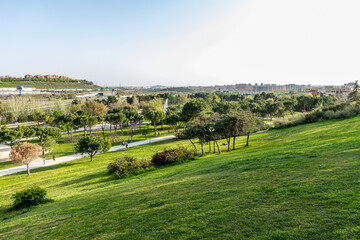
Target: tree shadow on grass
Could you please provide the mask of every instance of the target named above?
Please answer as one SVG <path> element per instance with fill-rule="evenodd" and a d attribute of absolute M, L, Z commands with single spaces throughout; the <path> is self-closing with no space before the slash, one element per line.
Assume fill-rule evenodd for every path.
<path fill-rule="evenodd" d="M 56 188 L 60 187 L 64 187 L 72 185 L 76 185 L 82 187 L 86 186 L 93 185 L 98 187 L 98 184 L 105 183 L 110 182 L 108 181 L 116 180 L 116 178 L 112 175 L 108 174 L 106 171 L 100 171 L 98 172 L 93 174 L 89 174 L 85 176 L 74 179 L 73 180 L 65 181 L 55 185 L 50 186 Z"/>
<path fill-rule="evenodd" d="M 90 161 L 86 160 L 83 160 L 83 158 L 79 159 L 75 159 L 70 161 L 57 164 L 48 166 L 44 165 L 46 166 L 34 169 L 31 169 L 31 172 L 34 173 L 40 172 L 48 170 L 55 170 L 64 167 L 68 167 L 81 164 L 88 162 Z"/>

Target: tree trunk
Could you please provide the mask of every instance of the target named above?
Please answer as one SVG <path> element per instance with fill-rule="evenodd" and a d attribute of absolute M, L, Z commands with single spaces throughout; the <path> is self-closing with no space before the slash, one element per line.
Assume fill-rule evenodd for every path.
<path fill-rule="evenodd" d="M 29 164 L 30 163 L 26 164 L 27 168 L 27 175 L 30 176 L 30 171 Z"/>
<path fill-rule="evenodd" d="M 249 145 L 249 143 L 250 131 L 247 135 L 247 142 L 245 146 L 245 147 Z"/>
<path fill-rule="evenodd" d="M 71 136 L 71 142 L 72 146 L 73 154 L 75 154 L 75 148 L 73 139 Z"/>
<path fill-rule="evenodd" d="M 87 128 L 88 127 L 84 126 L 84 136 L 86 136 L 87 132 Z"/>
<path fill-rule="evenodd" d="M 235 150 L 235 144 L 236 136 L 233 136 L 233 150 Z"/>
<path fill-rule="evenodd" d="M 111 123 L 110 126 L 110 132 L 111 134 L 112 127 Z"/>
<path fill-rule="evenodd" d="M 221 154 L 221 151 L 218 143 L 216 139 L 215 142 L 217 146 L 219 154 Z"/>
<path fill-rule="evenodd" d="M 228 151 L 230 151 L 231 138 L 229 137 L 230 138 L 226 138 L 226 139 L 228 146 Z"/>
<path fill-rule="evenodd" d="M 209 149 L 209 153 L 211 153 L 211 141 L 208 142 Z"/>
<path fill-rule="evenodd" d="M 67 130 L 68 136 L 70 135 L 69 128 L 69 126 L 67 126 Z"/>
<path fill-rule="evenodd" d="M 204 155 L 203 144 L 201 141 L 201 145 L 202 155 Z"/>
<path fill-rule="evenodd" d="M 91 159 L 90 161 L 92 162 L 93 160 L 93 155 L 92 154 L 90 155 Z"/>
<path fill-rule="evenodd" d="M 156 127 L 156 123 L 154 121 L 154 129 L 155 137 L 157 134 Z"/>
<path fill-rule="evenodd" d="M 90 136 L 92 133 L 92 126 L 89 127 L 90 132 Z"/>
<path fill-rule="evenodd" d="M 189 140 L 194 147 L 196 151 L 196 149 L 197 149 L 195 145 L 190 138 Z"/>
<path fill-rule="evenodd" d="M 213 150 L 214 148 L 213 152 L 215 153 L 216 151 L 215 144 L 215 140 L 213 140 Z"/>

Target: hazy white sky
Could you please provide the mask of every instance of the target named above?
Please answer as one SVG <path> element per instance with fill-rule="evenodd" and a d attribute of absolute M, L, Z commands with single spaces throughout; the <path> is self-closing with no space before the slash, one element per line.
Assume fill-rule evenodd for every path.
<path fill-rule="evenodd" d="M 61 74 L 76 78 L 91 80 L 101 85 L 144 86 L 161 84 L 171 86 L 228 84 L 243 83 L 278 83 L 335 84 L 339 85 L 360 78 L 360 31 L 358 26 L 360 22 L 360 1 L 354 0 L 247 0 L 168 0 L 104 1 L 66 0 L 57 2 L 36 0 L 0 0 L 0 30 L 2 34 L 0 41 L 0 75 L 21 76 L 27 74 Z"/>

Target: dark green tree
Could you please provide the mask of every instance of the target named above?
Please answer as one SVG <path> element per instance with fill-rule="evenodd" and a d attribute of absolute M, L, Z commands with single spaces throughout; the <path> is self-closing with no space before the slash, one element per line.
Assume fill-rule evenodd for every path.
<path fill-rule="evenodd" d="M 86 153 L 90 156 L 91 160 L 92 162 L 93 160 L 93 156 L 100 152 L 106 152 L 110 149 L 111 145 L 110 141 L 107 140 L 101 137 L 89 136 L 85 137 L 83 137 L 76 143 L 75 148 L 76 151 L 82 154 Z"/>
<path fill-rule="evenodd" d="M 175 113 L 172 113 L 166 117 L 164 121 L 166 125 L 167 124 L 170 125 L 172 129 L 173 129 L 175 133 L 177 132 L 177 128 L 179 124 L 181 121 L 181 116 L 180 118 L 179 114 Z"/>
<path fill-rule="evenodd" d="M 35 135 L 39 138 L 40 144 L 40 145 L 42 148 L 42 153 L 43 159 L 45 156 L 45 145 L 47 141 L 52 141 L 49 139 L 56 139 L 54 140 L 61 138 L 61 131 L 59 128 L 49 127 L 43 127 L 39 126 L 41 127 L 34 127 L 35 133 L 36 131 Z"/>
<path fill-rule="evenodd" d="M 183 121 L 187 124 L 193 120 L 201 115 L 206 108 L 206 104 L 204 100 L 202 99 L 193 99 L 185 104 L 182 109 L 181 116 Z"/>
<path fill-rule="evenodd" d="M 145 117 L 153 123 L 154 129 L 154 133 L 156 137 L 157 134 L 157 128 L 156 128 L 159 123 L 165 118 L 165 114 L 163 112 L 159 111 L 150 111 L 146 113 Z"/>

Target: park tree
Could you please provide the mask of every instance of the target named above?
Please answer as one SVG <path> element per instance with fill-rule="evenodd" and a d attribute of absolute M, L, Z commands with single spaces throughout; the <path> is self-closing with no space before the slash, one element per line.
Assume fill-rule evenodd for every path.
<path fill-rule="evenodd" d="M 75 150 L 80 153 L 83 154 L 85 153 L 89 155 L 91 159 L 92 162 L 93 160 L 93 156 L 100 152 L 106 152 L 110 149 L 111 145 L 110 141 L 105 139 L 101 137 L 89 136 L 85 137 L 83 137 L 77 142 L 75 146 Z"/>
<path fill-rule="evenodd" d="M 147 136 L 150 132 L 149 126 L 147 123 L 146 127 L 142 128 L 141 130 L 141 134 L 144 135 L 145 139 L 147 139 Z"/>
<path fill-rule="evenodd" d="M 118 98 L 117 100 L 116 96 L 110 95 L 112 96 L 108 96 L 106 100 L 106 105 L 109 106 L 111 104 L 117 103 L 118 102 Z"/>
<path fill-rule="evenodd" d="M 285 111 L 290 113 L 292 116 L 294 113 L 294 108 L 297 103 L 297 102 L 296 98 L 293 98 L 292 96 L 292 98 L 284 100 L 283 103 Z"/>
<path fill-rule="evenodd" d="M 216 103 L 213 108 L 213 111 L 219 113 L 221 115 L 229 114 L 230 112 L 234 111 L 238 111 L 240 106 L 238 103 L 225 101 L 221 101 L 221 102 Z"/>
<path fill-rule="evenodd" d="M 206 108 L 206 104 L 204 100 L 202 99 L 193 99 L 185 104 L 182 109 L 181 116 L 183 121 L 187 124 L 196 118 L 199 117 Z"/>
<path fill-rule="evenodd" d="M 189 127 L 185 129 L 185 130 L 178 134 L 178 137 L 184 139 L 188 139 L 193 146 L 195 150 L 197 149 L 195 144 L 194 144 L 193 140 L 197 138 L 197 129 L 193 127 Z"/>
<path fill-rule="evenodd" d="M 208 96 L 207 94 L 206 101 L 209 105 L 214 106 L 218 104 L 221 100 L 219 96 L 215 93 L 210 93 Z"/>
<path fill-rule="evenodd" d="M 82 105 L 80 104 L 75 104 L 71 105 L 68 109 L 68 112 L 74 114 L 78 113 L 77 112 L 82 110 Z"/>
<path fill-rule="evenodd" d="M 79 127 L 83 127 L 84 131 L 84 136 L 88 135 L 87 134 L 87 130 L 90 123 L 89 122 L 89 115 L 82 113 L 80 115 L 76 115 L 76 118 L 74 120 L 74 125 L 78 126 Z"/>
<path fill-rule="evenodd" d="M 100 127 L 102 131 L 103 137 L 105 137 L 105 131 L 107 122 L 106 118 L 106 114 L 105 116 L 100 116 L 99 119 L 100 123 Z"/>
<path fill-rule="evenodd" d="M 55 148 L 57 144 L 56 140 L 52 137 L 48 137 L 45 141 L 44 147 L 43 147 L 46 154 L 47 151 L 48 155 L 48 156 L 50 160 L 50 155 L 51 153 Z"/>
<path fill-rule="evenodd" d="M 108 118 L 107 118 L 110 124 L 114 126 L 115 134 L 117 134 L 117 128 L 120 127 L 123 135 L 123 131 L 124 123 L 125 125 L 128 121 L 125 114 L 121 112 L 119 112 L 117 113 L 107 114 Z"/>
<path fill-rule="evenodd" d="M 252 113 L 248 111 L 245 111 L 240 114 L 240 129 L 241 133 L 247 136 L 246 145 L 244 146 L 248 146 L 249 144 L 249 142 L 250 134 L 255 131 L 256 125 L 257 127 L 257 122 L 255 118 L 253 117 Z"/>
<path fill-rule="evenodd" d="M 165 114 L 163 112 L 159 111 L 150 111 L 146 113 L 145 117 L 153 123 L 154 129 L 154 133 L 156 137 L 157 134 L 157 126 L 161 121 L 162 120 L 165 118 Z"/>
<path fill-rule="evenodd" d="M 11 124 L 15 123 L 16 119 L 16 115 L 14 113 L 9 111 L 10 112 L 6 112 L 4 117 L 5 119 L 5 123 L 10 124 Z"/>
<path fill-rule="evenodd" d="M 141 130 L 141 126 L 144 121 L 145 120 L 144 115 L 138 113 L 135 117 L 135 121 L 139 128 L 139 130 Z"/>
<path fill-rule="evenodd" d="M 150 100 L 146 103 L 144 103 L 142 108 L 143 110 L 143 114 L 145 115 L 149 112 L 153 111 L 158 112 L 162 112 L 164 111 L 163 106 L 163 100 L 159 98 L 158 98 Z"/>
<path fill-rule="evenodd" d="M 49 127 L 34 127 L 34 129 L 36 132 L 35 136 L 36 135 L 39 138 L 40 144 L 42 148 L 42 155 L 44 159 L 45 157 L 45 143 L 46 145 L 47 141 L 51 141 L 51 139 L 59 139 L 61 136 L 61 132 L 59 128 Z"/>
<path fill-rule="evenodd" d="M 75 128 L 75 121 L 77 117 L 76 115 L 69 113 L 70 114 L 61 115 L 57 118 L 57 122 L 66 126 L 66 129 L 69 136 L 70 134 L 72 138 L 73 129 Z"/>
<path fill-rule="evenodd" d="M 135 133 L 136 125 L 139 125 L 139 129 L 141 129 L 141 124 L 144 118 L 142 115 L 135 111 L 131 116 L 129 116 L 130 129 L 129 134 L 131 138 L 131 142 Z"/>
<path fill-rule="evenodd" d="M 177 128 L 180 122 L 181 122 L 181 118 L 178 113 L 173 112 L 167 116 L 164 121 L 166 125 L 167 124 L 171 126 L 171 128 L 175 131 L 173 132 L 177 132 Z"/>
<path fill-rule="evenodd" d="M 296 96 L 297 103 L 296 104 L 294 107 L 294 109 L 298 112 L 308 112 L 313 110 L 318 107 L 322 105 L 323 101 L 322 98 L 318 97 L 319 96 L 303 95 L 298 95 L 300 96 Z"/>
<path fill-rule="evenodd" d="M 245 110 L 250 109 L 250 102 L 249 98 L 243 97 L 245 98 L 239 98 L 238 100 L 240 109 Z"/>
<path fill-rule="evenodd" d="M 108 109 L 103 103 L 99 103 L 95 101 L 86 101 L 82 106 L 82 110 L 86 113 L 95 116 L 104 116 L 108 111 Z"/>
<path fill-rule="evenodd" d="M 230 146 L 231 136 L 232 138 L 234 134 L 233 130 L 232 121 L 233 121 L 235 117 L 232 117 L 234 118 L 228 116 L 226 117 L 221 119 L 215 123 L 214 127 L 217 134 L 221 136 L 221 138 L 225 138 L 227 142 L 228 151 L 230 151 Z"/>
<path fill-rule="evenodd" d="M 188 95 L 185 93 L 177 93 L 175 97 L 174 98 L 173 103 L 176 105 L 180 106 L 184 104 L 188 101 Z"/>
<path fill-rule="evenodd" d="M 22 139 L 24 133 L 22 129 L 9 129 L 5 127 L 3 127 L 0 132 L 0 136 L 1 142 L 9 142 L 11 147 L 12 146 L 15 145 L 16 141 Z"/>
<path fill-rule="evenodd" d="M 272 119 L 275 115 L 278 109 L 278 102 L 275 102 L 271 100 L 267 101 L 266 101 L 265 105 L 265 109 L 266 115 L 270 117 Z"/>
<path fill-rule="evenodd" d="M 48 115 L 48 116 L 44 122 L 45 122 L 47 126 L 56 126 L 54 125 L 55 117 L 49 114 Z"/>
<path fill-rule="evenodd" d="M 40 111 L 35 111 L 30 114 L 29 113 L 28 119 L 31 121 L 36 121 L 38 126 L 40 126 L 40 122 L 41 123 L 47 122 L 50 116 L 48 115 L 50 114 L 45 114 Z"/>
<path fill-rule="evenodd" d="M 9 156 L 13 163 L 23 164 L 27 166 L 27 175 L 30 176 L 30 169 L 29 164 L 34 160 L 38 158 L 41 153 L 41 149 L 39 145 L 26 142 L 22 142 L 14 146 L 12 146 Z"/>
<path fill-rule="evenodd" d="M 35 136 L 36 132 L 33 128 L 28 127 L 24 126 L 17 126 L 14 130 L 22 132 L 22 138 L 31 138 Z"/>
<path fill-rule="evenodd" d="M 191 129 L 194 138 L 195 136 L 199 141 L 201 148 L 202 154 L 204 154 L 204 149 L 203 147 L 206 142 L 209 141 L 208 134 L 209 128 L 208 130 L 206 124 L 202 123 L 188 127 Z M 187 127 L 187 129 L 185 131 L 189 129 Z"/>

